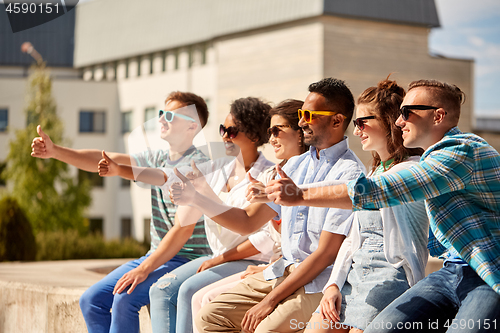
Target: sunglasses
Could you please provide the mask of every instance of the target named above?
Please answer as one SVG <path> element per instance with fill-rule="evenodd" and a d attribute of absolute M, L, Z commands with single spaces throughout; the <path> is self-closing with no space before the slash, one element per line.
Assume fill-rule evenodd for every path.
<path fill-rule="evenodd" d="M 223 137 L 226 133 L 229 139 L 233 139 L 238 135 L 239 131 L 236 126 L 230 126 L 226 128 L 222 123 L 219 128 L 219 132 L 221 137 Z"/>
<path fill-rule="evenodd" d="M 364 130 L 365 126 L 365 122 L 370 119 L 376 119 L 376 116 L 368 116 L 364 117 L 361 117 L 357 118 L 354 120 L 353 121 L 354 126 L 358 128 L 360 130 Z"/>
<path fill-rule="evenodd" d="M 404 121 L 407 121 L 409 117 L 410 113 L 414 113 L 410 110 L 436 110 L 440 108 L 438 107 L 423 105 L 404 105 L 406 106 L 402 106 L 400 110 L 400 113 Z"/>
<path fill-rule="evenodd" d="M 189 120 L 194 122 L 196 121 L 192 118 L 188 116 L 170 111 L 159 110 L 159 118 L 161 118 L 164 114 L 165 116 L 165 120 L 168 122 L 172 122 L 174 118 L 174 116 L 176 116 L 183 119 Z"/>
<path fill-rule="evenodd" d="M 310 123 L 312 120 L 312 114 L 327 115 L 333 115 L 337 114 L 337 112 L 329 111 L 318 111 L 304 110 L 298 109 L 298 115 L 299 119 L 305 118 L 303 119 L 307 122 L 305 123 Z"/>
<path fill-rule="evenodd" d="M 277 137 L 278 137 L 280 132 L 283 131 L 283 128 L 290 128 L 293 126 L 289 125 L 276 125 L 271 127 L 267 129 L 268 136 L 274 135 L 272 136 Z"/>

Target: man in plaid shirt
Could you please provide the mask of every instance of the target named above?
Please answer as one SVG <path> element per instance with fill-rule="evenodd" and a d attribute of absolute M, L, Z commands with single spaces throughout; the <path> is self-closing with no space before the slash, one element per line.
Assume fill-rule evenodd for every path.
<path fill-rule="evenodd" d="M 458 87 L 433 80 L 421 80 L 410 83 L 408 92 L 402 104 L 401 115 L 395 124 L 402 128 L 404 145 L 409 148 L 422 147 L 425 151 L 419 164 L 393 174 L 367 178 L 363 175 L 345 185 L 305 189 L 298 189 L 289 178 L 285 178 L 269 183 L 266 191 L 270 199 L 284 205 L 303 205 L 370 210 L 393 206 L 415 201 L 425 200 L 430 226 L 429 248 L 431 255 L 444 259 L 444 267 L 421 281 L 402 295 L 377 316 L 364 332 L 432 331 L 436 329 L 449 332 L 468 332 L 497 331 L 500 326 L 500 154 L 481 138 L 473 134 L 461 132 L 457 127 L 464 95 Z"/>

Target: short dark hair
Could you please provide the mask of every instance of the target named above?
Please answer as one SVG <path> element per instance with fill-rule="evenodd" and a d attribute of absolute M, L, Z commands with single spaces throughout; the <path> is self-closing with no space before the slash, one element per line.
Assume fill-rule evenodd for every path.
<path fill-rule="evenodd" d="M 405 95 L 405 90 L 394 81 L 390 80 L 388 76 L 386 79 L 379 82 L 377 86 L 370 87 L 361 93 L 357 101 L 358 105 L 366 104 L 370 106 L 370 113 L 374 115 L 386 132 L 387 142 L 387 149 L 390 155 L 390 159 L 394 159 L 394 165 L 403 162 L 409 156 L 418 156 L 423 154 L 423 150 L 419 148 L 407 148 L 403 146 L 402 132 L 401 128 L 396 125 L 396 121 L 400 114 L 400 107 Z M 381 160 L 379 155 L 375 152 L 372 152 L 373 159 L 372 172 L 377 168 Z"/>
<path fill-rule="evenodd" d="M 166 103 L 173 100 L 177 101 L 187 106 L 194 104 L 199 118 L 200 123 L 202 128 L 206 125 L 208 120 L 209 114 L 208 108 L 204 99 L 201 97 L 193 93 L 187 92 L 174 91 L 169 94 L 164 102 Z"/>
<path fill-rule="evenodd" d="M 457 124 L 460 116 L 460 110 L 461 106 L 465 101 L 465 93 L 461 91 L 461 89 L 454 84 L 450 84 L 436 80 L 423 80 L 425 79 L 411 82 L 408 87 L 408 91 L 409 91 L 415 88 L 422 87 L 426 88 L 432 94 L 432 98 L 436 101 L 437 105 L 432 105 L 435 106 L 441 107 L 446 110 Z"/>
<path fill-rule="evenodd" d="M 270 124 L 270 120 L 269 111 L 271 110 L 271 106 L 258 98 L 252 97 L 248 97 L 235 100 L 230 107 L 230 112 L 238 129 L 246 134 L 249 139 L 256 142 L 257 147 L 265 144 L 268 140 L 267 130 Z"/>
<path fill-rule="evenodd" d="M 300 100 L 292 99 L 288 99 L 279 103 L 278 105 L 271 109 L 269 113 L 271 118 L 275 115 L 279 115 L 286 119 L 286 120 L 293 130 L 300 131 L 300 142 L 302 149 L 303 147 L 303 152 L 309 149 L 307 145 L 304 144 L 304 135 L 302 130 L 299 126 L 298 123 L 300 119 L 298 117 L 298 111 L 302 106 L 304 102 Z"/>
<path fill-rule="evenodd" d="M 346 118 L 344 122 L 344 131 L 348 127 L 353 115 L 355 103 L 352 93 L 343 80 L 332 78 L 325 78 L 309 85 L 309 92 L 312 92 L 320 94 L 324 97 L 327 103 L 331 106 L 333 111 L 343 114 Z"/>

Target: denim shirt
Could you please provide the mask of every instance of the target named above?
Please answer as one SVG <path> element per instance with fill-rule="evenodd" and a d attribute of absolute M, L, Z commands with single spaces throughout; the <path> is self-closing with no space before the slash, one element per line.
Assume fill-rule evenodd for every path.
<path fill-rule="evenodd" d="M 322 231 L 345 235 L 349 232 L 352 221 L 351 215 L 352 211 L 343 209 L 300 206 L 287 207 L 271 203 L 267 204 L 278 213 L 281 219 L 282 247 L 283 258 L 273 264 L 264 271 L 264 276 L 268 281 L 282 276 L 286 267 L 292 264 L 297 266 L 318 248 L 320 235 Z M 313 183 L 328 180 L 351 180 L 357 178 L 365 169 L 362 163 L 348 147 L 347 136 L 342 141 L 328 148 L 319 151 L 319 160 L 317 156 L 316 147 L 311 147 L 310 151 L 290 159 L 283 168 L 284 172 L 298 185 Z M 332 265 L 330 265 L 312 281 L 304 286 L 306 293 L 316 293 L 321 292 L 330 275 Z"/>

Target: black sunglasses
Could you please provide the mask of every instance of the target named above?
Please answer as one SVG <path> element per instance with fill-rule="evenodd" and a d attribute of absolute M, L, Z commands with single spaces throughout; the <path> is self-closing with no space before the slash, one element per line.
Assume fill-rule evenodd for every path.
<path fill-rule="evenodd" d="M 372 119 L 376 119 L 376 116 L 368 116 L 364 117 L 360 117 L 353 120 L 353 122 L 354 126 L 358 128 L 360 130 L 364 130 L 365 126 L 366 119 L 367 120 Z"/>
<path fill-rule="evenodd" d="M 239 131 L 236 126 L 230 126 L 226 128 L 222 123 L 219 128 L 219 132 L 221 137 L 223 137 L 227 132 L 227 135 L 229 139 L 233 139 L 238 135 Z"/>
<path fill-rule="evenodd" d="M 404 121 L 407 121 L 410 113 L 414 113 L 410 110 L 436 110 L 440 108 L 438 107 L 431 106 L 425 105 L 404 105 L 406 106 L 402 106 L 400 110 L 400 113 Z"/>
<path fill-rule="evenodd" d="M 276 125 L 269 128 L 268 128 L 267 132 L 269 136 L 273 135 L 274 137 L 278 137 L 280 132 L 283 131 L 282 128 L 290 128 L 293 126 L 289 125 L 284 125 L 285 124 L 281 125 Z"/>

